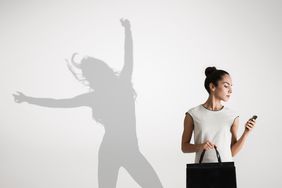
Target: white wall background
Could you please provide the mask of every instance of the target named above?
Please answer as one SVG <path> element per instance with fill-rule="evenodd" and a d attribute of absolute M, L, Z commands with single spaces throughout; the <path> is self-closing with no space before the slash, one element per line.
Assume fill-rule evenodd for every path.
<path fill-rule="evenodd" d="M 203 86 L 204 78 L 204 70 L 207 66 L 214 65 L 229 72 L 233 79 L 233 95 L 226 105 L 237 110 L 240 115 L 241 135 L 245 121 L 254 114 L 258 115 L 257 126 L 243 149 L 235 159 L 237 169 L 238 187 L 243 188 L 253 187 L 262 188 L 269 187 L 278 188 L 282 186 L 280 171 L 282 154 L 280 145 L 281 131 L 280 115 L 282 103 L 281 75 L 282 25 L 281 1 L 267 0 L 242 0 L 236 1 L 202 0 L 198 1 L 186 0 L 152 0 L 148 1 L 126 0 L 34 1 L 0 0 L 0 38 L 1 66 L 0 81 L 1 87 L 0 100 L 0 188 L 18 188 L 97 187 L 97 152 L 104 133 L 103 128 L 92 120 L 90 110 L 85 108 L 65 109 L 52 109 L 13 102 L 12 93 L 19 90 L 30 96 L 61 98 L 70 97 L 88 91 L 85 87 L 75 80 L 67 68 L 64 59 L 70 58 L 73 52 L 100 58 L 116 70 L 121 69 L 123 62 L 123 46 L 124 34 L 119 19 L 123 17 L 131 20 L 134 45 L 134 63 L 133 83 L 138 95 L 136 102 L 137 132 L 141 151 L 149 161 L 157 173 L 164 187 L 185 187 L 185 164 L 193 162 L 194 154 L 183 154 L 180 149 L 180 141 L 183 128 L 184 113 L 188 109 L 205 101 L 208 96 Z M 128 188 L 139 187 L 126 171 L 121 168 L 117 188 Z"/>

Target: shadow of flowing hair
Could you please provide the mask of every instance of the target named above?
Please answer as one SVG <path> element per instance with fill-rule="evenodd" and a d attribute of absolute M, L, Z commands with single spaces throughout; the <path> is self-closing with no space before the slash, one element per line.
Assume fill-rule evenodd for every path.
<path fill-rule="evenodd" d="M 113 86 L 118 79 L 120 79 L 119 74 L 119 72 L 116 72 L 103 61 L 99 59 L 87 56 L 85 56 L 80 62 L 76 62 L 75 57 L 79 54 L 75 53 L 71 56 L 71 61 L 67 60 L 66 59 L 68 68 L 75 78 L 84 85 L 88 87 L 89 87 L 90 91 L 100 92 L 104 92 L 106 91 Z M 134 98 L 135 100 L 137 95 L 134 89 L 131 86 L 131 91 Z"/>

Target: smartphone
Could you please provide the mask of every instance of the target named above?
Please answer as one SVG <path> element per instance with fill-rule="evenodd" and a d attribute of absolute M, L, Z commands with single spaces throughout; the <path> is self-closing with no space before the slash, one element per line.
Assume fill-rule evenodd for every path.
<path fill-rule="evenodd" d="M 253 117 L 249 119 L 253 119 L 256 120 L 258 116 L 257 115 L 253 115 Z"/>

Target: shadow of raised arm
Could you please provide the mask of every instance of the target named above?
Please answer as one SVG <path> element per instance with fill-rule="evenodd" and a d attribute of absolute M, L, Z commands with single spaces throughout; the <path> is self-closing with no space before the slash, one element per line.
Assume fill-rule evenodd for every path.
<path fill-rule="evenodd" d="M 133 43 L 130 23 L 129 20 L 125 19 L 120 19 L 121 23 L 125 30 L 125 35 L 124 52 L 124 65 L 121 71 L 120 76 L 126 78 L 126 79 L 131 81 L 133 69 Z"/>

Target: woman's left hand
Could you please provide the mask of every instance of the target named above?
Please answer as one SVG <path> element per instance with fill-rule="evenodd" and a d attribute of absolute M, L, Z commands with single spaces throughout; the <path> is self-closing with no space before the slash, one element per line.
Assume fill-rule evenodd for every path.
<path fill-rule="evenodd" d="M 245 132 L 247 132 L 248 133 L 252 131 L 256 124 L 256 120 L 255 119 L 251 119 L 247 121 L 245 125 Z"/>

